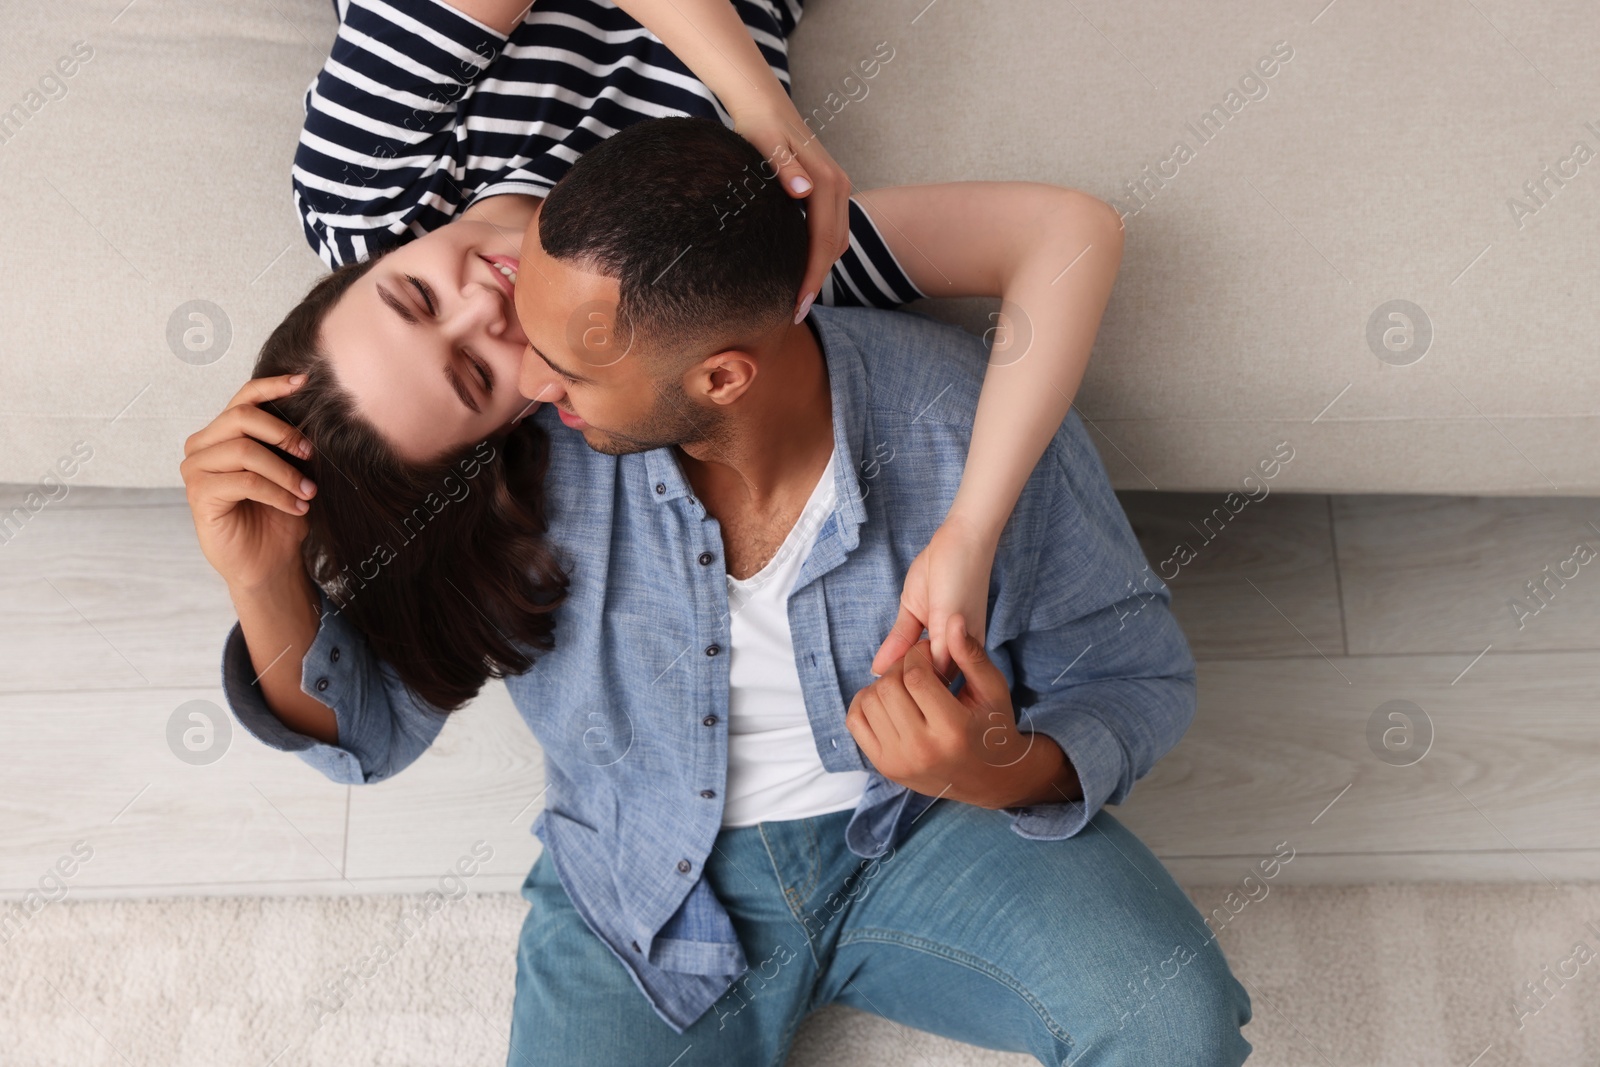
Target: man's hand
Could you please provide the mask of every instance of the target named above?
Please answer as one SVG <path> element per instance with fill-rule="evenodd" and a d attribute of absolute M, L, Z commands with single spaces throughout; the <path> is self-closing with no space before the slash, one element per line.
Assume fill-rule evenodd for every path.
<path fill-rule="evenodd" d="M 925 796 L 946 797 L 990 809 L 1081 799 L 1081 788 L 1074 770 L 1058 745 L 1046 736 L 1018 731 L 1009 688 L 1002 672 L 989 660 L 980 641 L 968 634 L 959 614 L 948 623 L 947 643 L 965 681 L 955 695 L 934 668 L 929 640 L 920 641 L 875 682 L 858 692 L 847 714 L 847 728 L 878 771 L 891 780 Z"/>
<path fill-rule="evenodd" d="M 263 442 L 305 459 L 311 455 L 311 444 L 299 431 L 262 408 L 262 404 L 288 396 L 304 382 L 304 375 L 257 378 L 244 383 L 223 412 L 185 441 L 185 458 L 179 466 L 203 554 L 233 589 L 255 589 L 291 573 L 296 579 L 302 570 L 301 547 L 309 528 L 305 515 L 316 487 L 293 466 L 268 448 Z"/>

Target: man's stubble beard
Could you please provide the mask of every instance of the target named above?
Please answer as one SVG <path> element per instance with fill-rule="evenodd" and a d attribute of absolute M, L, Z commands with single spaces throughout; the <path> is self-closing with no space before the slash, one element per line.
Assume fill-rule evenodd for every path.
<path fill-rule="evenodd" d="M 651 410 L 628 432 L 592 429 L 605 435 L 599 442 L 591 438 L 588 430 L 584 432 L 585 443 L 594 451 L 609 455 L 626 455 L 665 447 L 717 443 L 724 435 L 724 421 L 720 413 L 696 408 L 687 396 L 679 379 L 658 377 L 655 381 L 656 399 Z"/>

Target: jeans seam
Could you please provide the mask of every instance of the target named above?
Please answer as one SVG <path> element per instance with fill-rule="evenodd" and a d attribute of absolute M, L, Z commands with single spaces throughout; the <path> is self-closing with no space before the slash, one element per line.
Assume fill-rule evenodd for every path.
<path fill-rule="evenodd" d="M 989 961 L 924 937 L 881 928 L 865 928 L 843 933 L 835 947 L 836 952 L 854 943 L 863 942 L 891 944 L 928 954 L 980 973 L 1007 988 L 1024 1000 L 1035 1013 L 1050 1034 L 1070 1046 L 1075 1043 L 1072 1035 L 1055 1021 L 1044 1004 L 1019 980 Z"/>
<path fill-rule="evenodd" d="M 802 914 L 803 906 L 792 888 L 784 884 L 784 876 L 777 858 L 773 853 L 772 842 L 768 837 L 765 824 L 758 823 L 757 828 L 775 878 L 775 882 L 794 919 L 799 923 L 804 934 L 807 949 L 819 971 L 822 964 L 803 921 Z"/>
<path fill-rule="evenodd" d="M 821 856 L 814 820 L 806 819 L 804 825 L 807 839 L 808 859 L 807 881 L 804 888 L 797 887 L 797 895 L 803 900 L 810 897 L 820 880 Z"/>

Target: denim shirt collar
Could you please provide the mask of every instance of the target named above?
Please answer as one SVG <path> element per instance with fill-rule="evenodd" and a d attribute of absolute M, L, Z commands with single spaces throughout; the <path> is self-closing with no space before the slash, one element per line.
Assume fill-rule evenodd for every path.
<path fill-rule="evenodd" d="M 835 452 L 838 458 L 834 471 L 837 505 L 829 524 L 837 527 L 831 538 L 828 525 L 820 531 L 815 550 L 797 579 L 797 589 L 838 564 L 860 543 L 859 529 L 868 516 L 856 471 L 861 469 L 866 423 L 866 408 L 870 387 L 860 351 L 843 331 L 831 323 L 827 315 L 814 308 L 805 321 L 815 333 L 828 375 Z M 644 456 L 648 478 L 642 491 L 658 504 L 694 495 L 678 460 L 675 446 L 650 450 Z"/>

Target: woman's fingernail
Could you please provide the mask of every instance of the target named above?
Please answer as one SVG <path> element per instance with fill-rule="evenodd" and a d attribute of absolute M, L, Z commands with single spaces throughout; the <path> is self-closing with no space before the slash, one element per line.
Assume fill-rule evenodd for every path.
<path fill-rule="evenodd" d="M 811 190 L 812 184 L 803 176 L 797 175 L 790 180 L 790 187 L 793 192 L 798 195 L 805 195 Z"/>
<path fill-rule="evenodd" d="M 303 373 L 297 374 L 289 378 L 289 384 L 297 386 L 305 382 L 307 375 Z"/>
<path fill-rule="evenodd" d="M 816 293 L 808 293 L 800 304 L 794 319 L 794 323 L 798 325 L 804 320 L 814 301 Z"/>
<path fill-rule="evenodd" d="M 308 479 L 302 479 L 300 486 L 300 490 L 302 495 L 308 498 L 314 494 L 315 490 L 315 484 Z"/>

